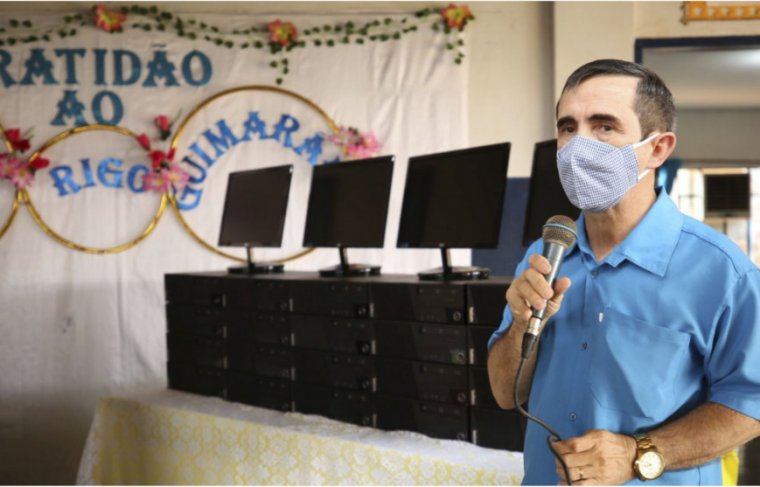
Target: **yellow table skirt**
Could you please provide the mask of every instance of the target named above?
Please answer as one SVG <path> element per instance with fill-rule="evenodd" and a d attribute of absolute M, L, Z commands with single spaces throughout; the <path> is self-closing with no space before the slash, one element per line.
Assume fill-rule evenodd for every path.
<path fill-rule="evenodd" d="M 483 448 L 465 442 L 433 439 L 416 433 L 398 431 L 388 432 L 346 424 L 317 416 L 279 412 L 163 389 L 137 398 L 100 398 L 79 469 L 78 484 L 349 484 L 445 484 L 450 485 L 519 484 L 523 475 L 522 454 Z"/>

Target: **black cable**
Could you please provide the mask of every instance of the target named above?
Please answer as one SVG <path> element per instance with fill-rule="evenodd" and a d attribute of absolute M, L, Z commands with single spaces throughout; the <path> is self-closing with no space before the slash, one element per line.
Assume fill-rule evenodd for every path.
<path fill-rule="evenodd" d="M 550 450 L 554 456 L 561 464 L 569 486 L 573 483 L 569 474 L 569 469 L 561 456 L 553 449 L 552 442 L 561 441 L 561 439 L 555 430 L 545 422 L 539 418 L 532 415 L 525 410 L 520 403 L 518 390 L 523 371 L 527 358 L 521 356 L 515 379 L 513 391 L 513 400 L 519 413 L 528 419 L 537 423 L 551 434 L 547 438 L 547 443 Z"/>

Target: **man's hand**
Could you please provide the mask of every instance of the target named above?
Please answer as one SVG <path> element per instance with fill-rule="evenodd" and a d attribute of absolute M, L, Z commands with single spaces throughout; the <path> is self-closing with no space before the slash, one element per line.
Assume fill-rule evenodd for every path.
<path fill-rule="evenodd" d="M 630 436 L 612 433 L 605 430 L 591 430 L 580 436 L 551 444 L 555 450 L 564 460 L 568 468 L 570 479 L 574 485 L 618 485 L 626 482 L 636 477 L 632 466 L 636 453 L 636 441 Z M 556 461 L 557 472 L 560 478 L 560 485 L 568 485 L 564 470 L 560 463 Z"/>
<path fill-rule="evenodd" d="M 551 266 L 548 260 L 540 254 L 534 254 L 529 257 L 529 267 L 525 269 L 521 275 L 512 282 L 507 291 L 506 298 L 514 319 L 520 330 L 524 330 L 532 314 L 531 307 L 539 310 L 547 307 L 544 319 L 544 323 L 559 310 L 565 292 L 571 285 L 570 279 L 566 277 L 557 279 L 554 291 L 543 276 L 551 271 Z"/>

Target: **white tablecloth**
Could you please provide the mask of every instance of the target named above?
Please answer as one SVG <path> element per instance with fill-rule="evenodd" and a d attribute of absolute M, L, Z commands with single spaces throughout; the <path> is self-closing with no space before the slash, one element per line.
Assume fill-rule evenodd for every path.
<path fill-rule="evenodd" d="M 448 485 L 519 484 L 523 475 L 522 454 L 484 448 L 461 441 L 433 439 L 417 433 L 399 431 L 389 432 L 347 424 L 318 416 L 279 412 L 171 390 L 161 390 L 125 398 L 110 397 L 100 399 L 79 468 L 77 484 L 406 484 L 444 484 Z"/>

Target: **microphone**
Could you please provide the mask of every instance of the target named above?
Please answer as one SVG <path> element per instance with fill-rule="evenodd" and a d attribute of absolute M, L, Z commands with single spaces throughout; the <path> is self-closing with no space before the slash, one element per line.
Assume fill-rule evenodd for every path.
<path fill-rule="evenodd" d="M 569 217 L 562 215 L 556 215 L 549 218 L 543 227 L 542 237 L 544 244 L 543 255 L 549 262 L 551 266 L 550 273 L 543 275 L 552 288 L 556 278 L 566 250 L 574 244 L 577 238 L 577 231 L 575 222 Z M 532 315 L 522 341 L 522 358 L 528 358 L 534 347 L 541 330 L 541 326 L 546 310 L 546 306 L 540 310 L 532 309 Z"/>

